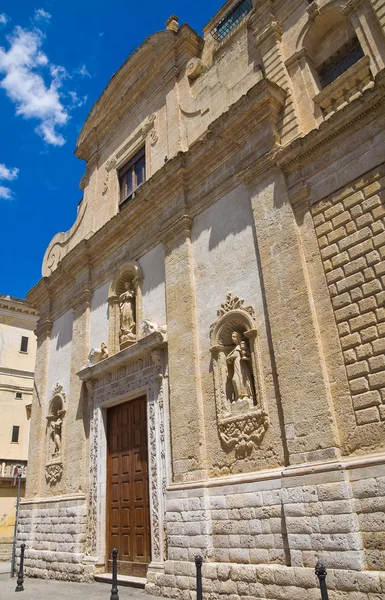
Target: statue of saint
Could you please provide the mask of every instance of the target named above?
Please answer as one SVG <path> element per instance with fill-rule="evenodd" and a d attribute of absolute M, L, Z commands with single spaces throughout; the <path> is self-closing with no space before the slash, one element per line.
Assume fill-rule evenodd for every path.
<path fill-rule="evenodd" d="M 129 282 L 125 282 L 125 289 L 126 291 L 121 294 L 119 298 L 120 314 L 120 320 L 121 338 L 129 339 L 135 338 L 135 319 L 134 315 L 135 307 L 135 293 L 131 286 Z"/>
<path fill-rule="evenodd" d="M 233 398 L 235 401 L 244 400 L 250 400 L 254 403 L 254 388 L 250 354 L 247 343 L 237 331 L 233 331 L 232 336 L 232 340 L 235 346 L 226 357 L 228 370 L 228 376 L 231 381 L 233 390 Z"/>
<path fill-rule="evenodd" d="M 52 434 L 51 433 L 54 443 L 54 454 L 59 454 L 61 451 L 61 442 L 62 424 L 62 420 L 59 414 L 58 417 L 55 421 L 51 422 Z"/>

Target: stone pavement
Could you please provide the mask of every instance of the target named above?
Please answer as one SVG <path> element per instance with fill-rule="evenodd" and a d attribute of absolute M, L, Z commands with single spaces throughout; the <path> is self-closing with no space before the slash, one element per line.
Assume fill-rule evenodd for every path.
<path fill-rule="evenodd" d="M 16 594 L 15 589 L 17 581 L 17 577 L 11 579 L 9 574 L 0 574 L 0 600 L 98 600 L 110 600 L 111 584 L 99 583 L 84 584 L 61 581 L 26 578 L 24 581 L 24 591 Z M 119 586 L 119 596 L 120 600 L 154 600 L 154 597 L 147 594 L 141 589 L 131 587 Z"/>

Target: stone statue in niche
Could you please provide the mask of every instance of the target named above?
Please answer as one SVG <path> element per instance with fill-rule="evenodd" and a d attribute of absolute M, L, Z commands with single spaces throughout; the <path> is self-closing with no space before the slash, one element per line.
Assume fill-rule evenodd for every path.
<path fill-rule="evenodd" d="M 232 396 L 231 400 L 237 402 L 237 401 L 248 400 L 254 402 L 255 398 L 253 378 L 250 354 L 247 342 L 238 331 L 233 331 L 231 340 L 235 346 L 226 357 L 228 374 L 228 377 L 232 384 Z"/>
<path fill-rule="evenodd" d="M 47 484 L 54 485 L 60 480 L 63 471 L 62 454 L 62 436 L 63 420 L 66 413 L 65 407 L 66 399 L 66 395 L 63 390 L 62 386 L 58 383 L 53 392 L 52 400 L 50 401 L 48 414 L 46 418 L 47 420 L 47 459 L 45 472 Z"/>
<path fill-rule="evenodd" d="M 229 292 L 217 313 L 217 318 L 210 328 L 211 350 L 213 365 L 214 387 L 218 432 L 223 448 L 228 452 L 234 450 L 236 459 L 242 459 L 249 456 L 260 447 L 269 423 L 268 415 L 265 409 L 266 403 L 259 376 L 263 372 L 259 356 L 256 316 L 253 307 L 245 305 L 245 301 Z"/>
<path fill-rule="evenodd" d="M 125 290 L 119 297 L 120 321 L 120 344 L 122 349 L 136 341 L 136 337 L 135 333 L 136 329 L 135 316 L 135 292 L 130 282 L 125 282 Z"/>
<path fill-rule="evenodd" d="M 51 435 L 54 442 L 54 451 L 53 456 L 60 454 L 61 450 L 62 420 L 62 419 L 60 415 L 58 415 L 58 417 L 55 421 L 51 421 L 51 428 L 52 430 Z"/>

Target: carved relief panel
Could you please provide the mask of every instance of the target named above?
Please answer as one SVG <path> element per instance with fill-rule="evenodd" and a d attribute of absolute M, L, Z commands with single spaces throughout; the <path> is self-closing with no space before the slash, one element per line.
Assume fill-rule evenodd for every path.
<path fill-rule="evenodd" d="M 66 412 L 66 395 L 63 391 L 62 386 L 58 383 L 54 389 L 52 398 L 49 405 L 49 409 L 47 417 L 47 426 L 46 430 L 47 434 L 47 456 L 45 474 L 46 480 L 50 485 L 54 485 L 61 479 L 63 470 L 62 445 L 62 434 L 63 422 Z"/>
<path fill-rule="evenodd" d="M 268 425 L 268 418 L 266 412 L 260 380 L 261 369 L 259 357 L 257 333 L 254 311 L 251 307 L 246 307 L 243 300 L 228 292 L 226 300 L 218 311 L 218 319 L 211 325 L 211 349 L 213 364 L 216 407 L 219 436 L 224 447 L 229 451 L 234 449 L 237 457 L 243 457 L 251 454 L 254 448 L 259 446 L 261 442 Z"/>

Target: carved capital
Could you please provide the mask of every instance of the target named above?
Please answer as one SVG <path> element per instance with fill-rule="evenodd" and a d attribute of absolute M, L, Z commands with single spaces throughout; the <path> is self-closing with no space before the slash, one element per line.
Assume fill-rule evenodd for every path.
<path fill-rule="evenodd" d="M 357 9 L 366 1 L 364 0 L 348 0 L 345 6 L 341 9 L 342 15 L 343 13 L 346 17 L 350 17 L 353 13 L 357 11 Z"/>
<path fill-rule="evenodd" d="M 270 37 L 272 37 L 276 42 L 280 42 L 282 39 L 283 30 L 280 24 L 276 21 L 271 21 L 268 25 L 260 34 L 255 37 L 255 44 L 258 48 L 264 41 Z"/>
<path fill-rule="evenodd" d="M 314 19 L 320 14 L 320 11 L 318 3 L 316 0 L 315 0 L 308 6 L 307 10 L 309 17 L 309 19 L 313 20 Z"/>
<path fill-rule="evenodd" d="M 165 244 L 172 243 L 174 239 L 182 235 L 185 237 L 190 237 L 193 223 L 193 219 L 188 215 L 183 215 L 164 227 L 161 231 L 159 236 L 161 241 Z"/>
<path fill-rule="evenodd" d="M 45 338 L 50 336 L 52 330 L 53 322 L 50 317 L 47 317 L 43 320 L 39 320 L 39 321 L 34 331 L 35 334 L 38 340 L 39 341 Z"/>

